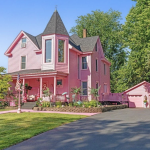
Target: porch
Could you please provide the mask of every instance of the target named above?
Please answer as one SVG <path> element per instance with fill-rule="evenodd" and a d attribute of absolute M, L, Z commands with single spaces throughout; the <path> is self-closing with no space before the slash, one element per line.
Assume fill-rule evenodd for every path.
<path fill-rule="evenodd" d="M 66 101 L 66 95 L 62 95 L 65 91 L 68 95 L 69 93 L 68 78 L 68 74 L 60 72 L 53 71 L 49 71 L 49 73 L 46 69 L 46 71 L 42 71 L 37 73 L 31 73 L 32 71 L 30 73 L 26 74 L 21 72 L 21 71 L 14 74 L 12 74 L 13 82 L 11 83 L 12 87 L 9 89 L 12 90 L 14 94 L 17 94 L 15 90 L 15 87 L 17 79 L 17 73 L 21 74 L 20 75 L 20 80 L 22 84 L 23 88 L 23 90 L 21 94 L 22 100 L 30 102 L 36 101 L 39 97 L 43 99 L 45 101 L 49 101 L 49 97 L 48 97 L 42 92 L 48 88 L 51 94 L 50 99 L 53 103 L 54 102 L 58 100 L 61 101 Z"/>

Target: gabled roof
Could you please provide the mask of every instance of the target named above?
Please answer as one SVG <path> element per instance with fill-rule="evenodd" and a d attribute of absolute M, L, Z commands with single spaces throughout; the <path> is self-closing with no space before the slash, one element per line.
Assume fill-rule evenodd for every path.
<path fill-rule="evenodd" d="M 80 38 L 75 34 L 71 36 L 70 39 L 78 46 L 79 46 L 82 52 L 89 52 L 93 51 L 94 48 L 97 41 L 99 37 L 100 36 L 96 36 L 84 38 Z"/>
<path fill-rule="evenodd" d="M 146 81 L 144 81 L 134 86 L 123 92 L 123 94 L 128 93 L 128 92 L 133 90 L 138 87 L 144 84 L 149 84 L 150 86 L 150 83 Z"/>
<path fill-rule="evenodd" d="M 69 35 L 65 27 L 59 14 L 56 9 L 52 16 L 45 29 L 43 33 L 43 35 L 54 34 L 60 34 L 69 36 Z"/>
<path fill-rule="evenodd" d="M 36 46 L 40 49 L 38 42 L 35 36 L 32 35 L 24 31 L 23 31 L 30 39 Z"/>
<path fill-rule="evenodd" d="M 24 31 L 21 32 L 23 32 L 27 35 L 29 39 L 33 42 L 38 49 L 42 49 L 42 35 L 57 34 L 59 34 L 69 36 L 69 35 L 65 27 L 59 14 L 56 9 L 56 11 L 53 14 L 44 31 L 44 32 L 36 36 L 34 36 Z M 75 34 L 69 37 L 69 44 L 81 52 L 92 52 L 99 37 L 97 36 L 90 37 L 84 38 L 80 38 L 76 35 Z M 6 53 L 8 50 L 4 53 L 6 54 Z"/>

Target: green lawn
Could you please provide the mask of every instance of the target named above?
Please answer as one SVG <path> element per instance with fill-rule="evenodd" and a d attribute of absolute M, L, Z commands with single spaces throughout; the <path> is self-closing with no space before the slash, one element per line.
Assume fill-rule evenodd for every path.
<path fill-rule="evenodd" d="M 39 113 L 23 113 L 19 114 L 15 113 L 11 113 L 7 114 L 1 114 L 0 117 L 0 150 L 30 138 L 36 135 L 41 133 L 52 129 L 62 125 L 68 123 L 75 121 L 82 118 L 84 118 L 87 116 L 76 115 L 58 114 Z"/>
<path fill-rule="evenodd" d="M 0 111 L 5 111 L 14 110 L 12 109 L 8 109 L 10 108 L 6 109 L 0 109 Z"/>

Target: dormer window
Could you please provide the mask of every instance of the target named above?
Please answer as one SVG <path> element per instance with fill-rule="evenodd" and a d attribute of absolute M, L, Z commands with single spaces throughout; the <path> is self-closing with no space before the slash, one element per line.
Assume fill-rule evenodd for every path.
<path fill-rule="evenodd" d="M 22 40 L 21 47 L 24 48 L 26 47 L 26 38 L 22 38 Z"/>
<path fill-rule="evenodd" d="M 64 63 L 64 45 L 65 41 L 63 40 L 58 40 L 58 62 Z"/>
<path fill-rule="evenodd" d="M 51 61 L 52 45 L 52 40 L 50 39 L 48 40 L 46 40 L 45 43 L 45 63 L 50 63 Z"/>

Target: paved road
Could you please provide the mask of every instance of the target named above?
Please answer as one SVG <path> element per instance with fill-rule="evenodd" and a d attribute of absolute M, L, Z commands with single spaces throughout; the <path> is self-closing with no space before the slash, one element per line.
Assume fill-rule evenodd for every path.
<path fill-rule="evenodd" d="M 115 150 L 146 150 L 150 149 L 150 109 L 124 109 L 120 110 L 116 110 L 109 112 L 107 112 L 92 116 L 60 127 L 41 134 L 23 142 L 9 148 L 6 150 L 110 150 L 108 149 Z"/>

